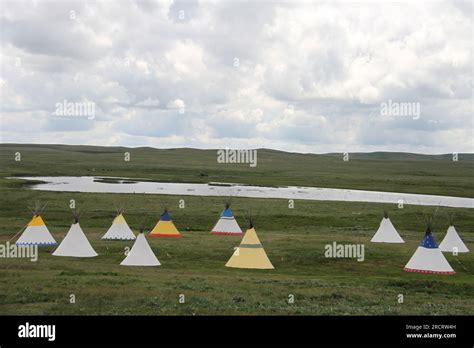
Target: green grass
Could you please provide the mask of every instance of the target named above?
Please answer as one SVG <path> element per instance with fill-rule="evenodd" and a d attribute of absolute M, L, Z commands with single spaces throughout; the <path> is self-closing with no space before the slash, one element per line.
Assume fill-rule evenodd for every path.
<path fill-rule="evenodd" d="M 157 195 L 68 193 L 34 191 L 26 188 L 22 180 L 6 180 L 1 178 L 0 240 L 3 245 L 32 218 L 25 207 L 37 199 L 48 204 L 43 217 L 58 242 L 62 239 L 71 224 L 69 201 L 73 198 L 82 212 L 81 225 L 99 256 L 86 259 L 55 257 L 49 254 L 54 248 L 41 248 L 38 262 L 21 259 L 0 259 L 0 314 L 121 314 L 208 315 L 212 314 L 315 315 L 396 315 L 400 314 L 455 315 L 474 313 L 474 254 L 446 255 L 457 274 L 453 276 L 427 275 L 407 273 L 402 270 L 423 236 L 424 227 L 419 214 L 435 208 L 409 206 L 397 210 L 396 205 L 344 202 L 296 201 L 295 209 L 289 209 L 286 200 L 234 198 L 232 208 L 240 224 L 244 228 L 246 211 L 251 210 L 256 216 L 256 230 L 275 270 L 243 270 L 224 267 L 241 237 L 209 235 L 223 207 L 223 199 L 218 197 L 171 196 Z M 25 146 L 21 165 L 10 160 L 14 145 L 2 145 L 0 160 L 1 176 L 22 175 L 111 175 L 186 182 L 217 181 L 272 185 L 299 185 L 358 188 L 443 194 L 472 197 L 472 183 L 468 179 L 473 167 L 469 159 L 455 164 L 444 158 L 407 157 L 408 161 L 385 159 L 361 159 L 361 163 L 344 163 L 336 157 L 311 155 L 302 162 L 300 156 L 269 151 L 260 154 L 258 171 L 242 166 L 234 166 L 224 170 L 206 160 L 212 153 L 190 150 L 132 150 L 132 164 L 114 160 L 121 149 L 98 148 Z M 181 239 L 147 238 L 163 266 L 146 268 L 125 267 L 118 265 L 124 259 L 123 250 L 132 242 L 107 242 L 99 240 L 112 222 L 116 203 L 126 205 L 125 217 L 135 232 L 145 217 L 148 230 L 156 223 L 163 203 L 168 205 L 176 225 L 183 234 Z M 472 209 L 441 209 L 434 223 L 435 237 L 439 243 L 447 230 L 446 211 L 456 212 L 456 227 L 470 249 L 474 249 L 474 215 Z M 407 243 L 402 245 L 381 245 L 368 242 L 379 225 L 383 209 L 388 209 L 393 222 Z M 354 259 L 329 259 L 324 257 L 324 246 L 334 242 L 365 244 L 365 262 L 358 262 Z M 404 182 L 418 182 L 417 190 L 405 188 Z M 437 167 L 436 175 L 419 175 L 424 172 Z M 185 209 L 178 209 L 179 199 L 185 199 Z M 185 294 L 185 304 L 178 303 L 179 294 Z M 289 293 L 295 295 L 295 303 L 288 304 Z M 75 294 L 76 304 L 69 304 L 70 294 Z M 404 295 L 404 304 L 397 303 L 399 293 Z M 395 171 L 396 163 L 400 163 L 401 169 Z"/>

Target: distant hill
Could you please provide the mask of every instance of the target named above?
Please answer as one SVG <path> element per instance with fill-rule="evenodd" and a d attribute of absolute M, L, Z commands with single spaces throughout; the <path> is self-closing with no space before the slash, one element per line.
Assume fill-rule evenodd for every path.
<path fill-rule="evenodd" d="M 46 144 L 27 144 L 5 143 L 0 143 L 0 149 L 7 147 L 25 148 L 52 149 L 63 151 L 89 153 L 111 153 L 129 150 L 138 150 L 146 152 L 160 151 L 184 153 L 216 153 L 217 149 L 203 149 L 183 147 L 179 148 L 165 148 L 165 149 L 149 147 L 102 146 L 82 145 Z M 379 151 L 377 152 L 349 152 L 350 159 L 377 160 L 398 160 L 402 161 L 413 160 L 452 160 L 453 153 L 443 154 L 425 154 L 405 152 L 385 152 Z M 344 153 L 327 153 L 319 154 L 309 153 L 289 152 L 265 148 L 259 148 L 258 151 L 262 153 L 273 154 L 277 154 L 295 156 L 315 157 L 319 156 L 342 157 Z M 474 153 L 459 153 L 458 158 L 465 160 L 474 161 Z"/>
<path fill-rule="evenodd" d="M 447 154 L 437 154 L 433 155 L 403 152 L 370 152 L 366 153 L 360 152 L 350 153 L 350 157 L 354 159 L 364 159 L 371 160 L 369 159 L 379 160 L 377 159 L 386 160 L 398 160 L 402 161 L 413 160 L 447 160 L 451 161 L 453 157 L 453 153 Z M 458 153 L 458 159 L 462 158 L 463 160 L 474 161 L 474 153 Z M 323 155 L 330 156 L 342 156 L 342 153 L 329 153 Z"/>
<path fill-rule="evenodd" d="M 343 153 L 313 154 L 294 153 L 268 149 L 257 149 L 257 166 L 254 168 L 245 163 L 237 164 L 217 163 L 217 149 L 203 149 L 183 148 L 159 149 L 148 147 L 137 147 L 133 148 L 116 146 L 108 147 L 83 145 L 35 144 L 0 144 L 0 176 L 63 176 L 72 175 L 113 176 L 139 178 L 168 182 L 186 182 L 193 183 L 224 182 L 257 185 L 269 185 L 326 187 L 435 194 L 465 197 L 474 197 L 473 179 L 474 175 L 474 153 L 458 154 L 459 161 L 454 162 L 451 154 L 431 155 L 395 152 L 349 153 L 349 161 L 343 161 Z M 17 151 L 21 153 L 21 161 L 15 161 L 14 155 Z M 130 153 L 130 161 L 125 161 L 125 153 Z"/>

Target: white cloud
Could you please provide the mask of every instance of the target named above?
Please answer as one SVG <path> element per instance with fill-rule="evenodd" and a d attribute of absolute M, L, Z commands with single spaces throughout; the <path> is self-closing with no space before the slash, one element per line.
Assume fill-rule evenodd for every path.
<path fill-rule="evenodd" d="M 262 3 L 175 1 L 150 1 L 106 2 L 84 1 L 73 3 L 49 2 L 32 5 L 28 2 L 6 2 L 1 10 L 0 24 L 2 30 L 0 96 L 1 111 L 0 140 L 6 142 L 57 142 L 107 145 L 190 146 L 201 147 L 252 146 L 309 152 L 390 150 L 434 153 L 473 151 L 472 57 L 472 2 L 426 2 L 370 3 L 342 2 Z M 71 101 L 89 100 L 96 103 L 96 120 L 56 120 L 50 116 L 55 104 L 65 99 Z M 420 102 L 422 112 L 419 120 L 404 118 L 382 118 L 377 115 L 381 103 L 388 100 Z M 70 19 L 70 10 L 75 11 L 75 20 Z M 24 124 L 35 124 L 34 130 Z"/>
<path fill-rule="evenodd" d="M 161 104 L 160 103 L 158 99 L 153 99 L 149 97 L 148 98 L 142 101 L 137 103 L 136 106 L 151 107 L 157 107 Z"/>
<path fill-rule="evenodd" d="M 183 110 L 185 107 L 185 103 L 183 100 L 179 99 L 174 99 L 176 100 L 171 101 L 167 104 L 167 108 L 170 109 L 174 109 Z"/>

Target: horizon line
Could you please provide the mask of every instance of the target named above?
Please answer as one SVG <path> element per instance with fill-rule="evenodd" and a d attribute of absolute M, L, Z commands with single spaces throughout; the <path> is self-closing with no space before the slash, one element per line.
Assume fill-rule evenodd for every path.
<path fill-rule="evenodd" d="M 387 151 L 383 150 L 373 151 L 356 151 L 352 152 L 348 151 L 340 152 L 308 152 L 286 151 L 267 147 L 251 148 L 233 148 L 229 147 L 221 148 L 204 148 L 184 146 L 176 147 L 157 147 L 146 145 L 131 146 L 129 145 L 105 145 L 83 144 L 73 144 L 51 143 L 16 143 L 0 142 L 0 146 L 7 145 L 19 145 L 26 146 L 30 145 L 45 146 L 86 146 L 90 147 L 117 148 L 129 148 L 133 149 L 144 148 L 148 148 L 158 150 L 164 150 L 187 149 L 206 151 L 216 151 L 224 149 L 235 150 L 268 150 L 292 154 L 311 155 L 323 155 L 342 154 L 346 153 L 353 154 L 363 154 L 386 153 L 392 154 L 396 153 L 403 154 L 410 154 L 428 156 L 434 156 L 453 155 L 454 153 L 462 155 L 474 155 L 474 152 L 457 152 L 435 153 L 431 154 L 418 152 L 396 151 Z"/>

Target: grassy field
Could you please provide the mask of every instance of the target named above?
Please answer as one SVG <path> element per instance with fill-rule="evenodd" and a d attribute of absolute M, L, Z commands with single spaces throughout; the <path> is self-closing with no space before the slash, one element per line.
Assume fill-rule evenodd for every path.
<path fill-rule="evenodd" d="M 248 314 L 360 315 L 383 314 L 474 314 L 474 254 L 445 255 L 457 273 L 453 276 L 425 275 L 404 272 L 403 268 L 422 238 L 425 226 L 420 216 L 422 212 L 433 212 L 434 208 L 409 206 L 397 210 L 396 205 L 341 202 L 295 201 L 295 209 L 289 209 L 286 200 L 233 198 L 233 211 L 242 227 L 246 225 L 245 212 L 250 209 L 256 216 L 256 230 L 275 270 L 232 270 L 224 266 L 241 237 L 209 235 L 223 207 L 223 198 L 209 197 L 44 192 L 29 190 L 22 180 L 5 180 L 6 176 L 37 175 L 98 175 L 137 177 L 164 181 L 199 182 L 218 181 L 268 185 L 291 185 L 352 188 L 473 197 L 473 161 L 471 155 L 460 155 L 460 162 L 452 162 L 449 156 L 428 156 L 393 154 L 354 155 L 349 162 L 343 162 L 340 155 L 312 155 L 290 154 L 266 150 L 259 151 L 257 169 L 242 165 L 220 165 L 215 162 L 215 151 L 134 149 L 67 146 L 0 145 L 0 240 L 2 244 L 14 236 L 31 218 L 26 206 L 38 200 L 48 204 L 43 216 L 51 232 L 59 242 L 68 230 L 71 220 L 69 201 L 73 198 L 82 213 L 81 225 L 99 255 L 95 258 L 79 259 L 50 256 L 51 248 L 42 248 L 37 263 L 26 259 L 0 259 L 0 314 L 163 314 L 167 315 Z M 125 205 L 127 221 L 135 232 L 145 217 L 148 230 L 156 223 L 163 203 L 169 206 L 176 225 L 184 235 L 181 239 L 147 238 L 163 266 L 151 268 L 120 267 L 124 249 L 132 242 L 105 242 L 100 239 L 112 222 L 116 205 Z M 440 209 L 434 223 L 435 238 L 440 242 L 447 228 L 446 211 L 456 212 L 456 228 L 472 251 L 474 247 L 474 213 L 472 209 Z M 384 209 L 388 209 L 392 220 L 406 242 L 402 245 L 379 245 L 368 242 L 378 226 Z M 324 258 L 324 246 L 332 242 L 365 244 L 365 260 Z M 128 150 L 132 161 L 124 163 L 122 154 Z M 22 161 L 16 163 L 13 158 L 16 151 L 21 152 Z M 185 209 L 178 209 L 178 199 L 185 199 Z M 180 293 L 185 295 L 185 303 L 178 303 Z M 75 295 L 76 304 L 69 303 L 71 293 Z M 289 294 L 294 295 L 295 303 L 288 303 Z M 397 301 L 400 294 L 405 298 L 402 304 Z"/>

